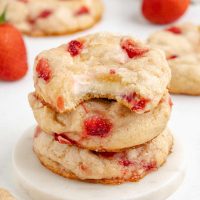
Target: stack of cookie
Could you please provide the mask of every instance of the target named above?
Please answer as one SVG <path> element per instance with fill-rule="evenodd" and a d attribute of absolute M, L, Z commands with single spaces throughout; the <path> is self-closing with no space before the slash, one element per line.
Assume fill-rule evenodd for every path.
<path fill-rule="evenodd" d="M 36 57 L 34 73 L 35 92 L 29 95 L 29 101 L 40 128 L 36 129 L 34 140 L 34 151 L 43 165 L 52 171 L 65 177 L 87 181 L 114 184 L 129 181 L 137 181 L 150 172 L 155 170 L 165 162 L 171 149 L 173 140 L 170 132 L 166 127 L 171 111 L 171 101 L 167 89 L 171 76 L 169 67 L 162 51 L 152 48 L 129 36 L 121 36 L 105 33 L 100 33 L 73 40 L 57 48 L 42 52 Z"/>

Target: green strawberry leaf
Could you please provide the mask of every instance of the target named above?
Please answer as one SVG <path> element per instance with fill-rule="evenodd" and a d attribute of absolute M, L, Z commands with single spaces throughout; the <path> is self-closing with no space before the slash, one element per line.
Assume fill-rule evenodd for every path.
<path fill-rule="evenodd" d="M 6 21 L 6 15 L 7 7 L 6 7 L 3 12 L 0 16 L 0 24 L 7 22 Z"/>

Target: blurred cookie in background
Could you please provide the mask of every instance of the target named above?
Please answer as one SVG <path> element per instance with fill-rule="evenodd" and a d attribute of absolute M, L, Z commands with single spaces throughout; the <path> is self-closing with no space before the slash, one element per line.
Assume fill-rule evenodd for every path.
<path fill-rule="evenodd" d="M 103 4 L 101 0 L 46 0 L 41 1 L 39 0 L 19 0 L 17 1 L 7 1 L 7 6 L 6 17 L 7 21 L 11 23 L 17 27 L 21 31 L 25 34 L 32 36 L 44 36 L 61 35 L 68 34 L 84 30 L 89 28 L 96 24 L 101 18 L 103 13 Z M 0 13 L 5 9 L 5 1 L 0 1 Z"/>
<path fill-rule="evenodd" d="M 187 23 L 180 25 L 175 25 L 164 30 L 158 31 L 152 34 L 148 39 L 148 43 L 154 47 L 162 49 L 165 53 L 170 67 L 172 71 L 172 77 L 171 82 L 169 86 L 169 90 L 171 93 L 193 95 L 200 95 L 200 30 L 199 26 L 191 23 Z"/>

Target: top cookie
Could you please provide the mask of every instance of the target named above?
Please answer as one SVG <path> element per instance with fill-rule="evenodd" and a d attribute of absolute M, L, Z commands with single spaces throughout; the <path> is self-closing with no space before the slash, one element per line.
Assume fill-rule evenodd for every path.
<path fill-rule="evenodd" d="M 154 33 L 149 37 L 148 42 L 151 46 L 164 50 L 167 59 L 171 68 L 172 72 L 172 79 L 169 88 L 170 92 L 175 93 L 179 93 L 196 95 L 200 95 L 200 28 L 197 26 L 190 23 L 185 23 L 185 24 L 173 26 L 164 30 L 158 31 Z"/>
<path fill-rule="evenodd" d="M 83 101 L 93 98 L 104 98 L 113 99 L 126 106 L 136 113 L 143 113 L 156 107 L 162 97 L 171 78 L 171 73 L 163 52 L 157 49 L 152 48 L 129 36 L 119 36 L 106 33 L 98 33 L 73 40 L 68 43 L 57 48 L 42 52 L 36 57 L 34 71 L 34 79 L 36 94 L 53 108 L 60 113 L 73 110 Z"/>
<path fill-rule="evenodd" d="M 101 17 L 103 12 L 103 5 L 101 0 L 4 0 L 0 2 L 0 11 L 4 9 L 6 1 L 8 3 L 6 17 L 8 21 L 16 26 L 20 30 L 27 35 L 36 36 L 58 35 L 67 34 L 75 32 L 86 29 L 90 27 L 96 23 Z"/>

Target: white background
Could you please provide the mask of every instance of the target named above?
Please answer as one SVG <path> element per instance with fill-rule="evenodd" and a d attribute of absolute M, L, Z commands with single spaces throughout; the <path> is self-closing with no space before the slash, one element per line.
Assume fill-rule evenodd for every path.
<path fill-rule="evenodd" d="M 51 48 L 67 42 L 73 37 L 87 33 L 101 31 L 106 31 L 115 32 L 123 34 L 127 34 L 135 36 L 141 39 L 147 38 L 150 33 L 156 30 L 164 28 L 165 27 L 150 24 L 142 18 L 140 11 L 140 1 L 134 0 L 105 0 L 106 8 L 103 20 L 96 26 L 93 29 L 71 36 L 48 38 L 25 38 L 28 52 L 29 62 L 29 71 L 25 78 L 17 82 L 10 83 L 4 82 L 0 82 L 0 187 L 4 187 L 10 189 L 13 193 L 17 193 L 15 186 L 11 161 L 12 150 L 15 144 L 24 131 L 25 130 L 35 123 L 32 113 L 27 100 L 27 94 L 33 90 L 32 69 L 34 58 L 39 52 L 45 49 Z M 173 111 L 169 126 L 170 126 L 173 131 L 183 139 L 184 145 L 188 156 L 187 161 L 188 166 L 187 175 L 185 181 L 178 191 L 167 200 L 200 200 L 200 114 L 200 97 L 180 96 L 172 96 L 174 103 Z M 180 22 L 189 21 L 200 24 L 200 6 L 192 5 L 186 14 L 181 18 Z"/>

